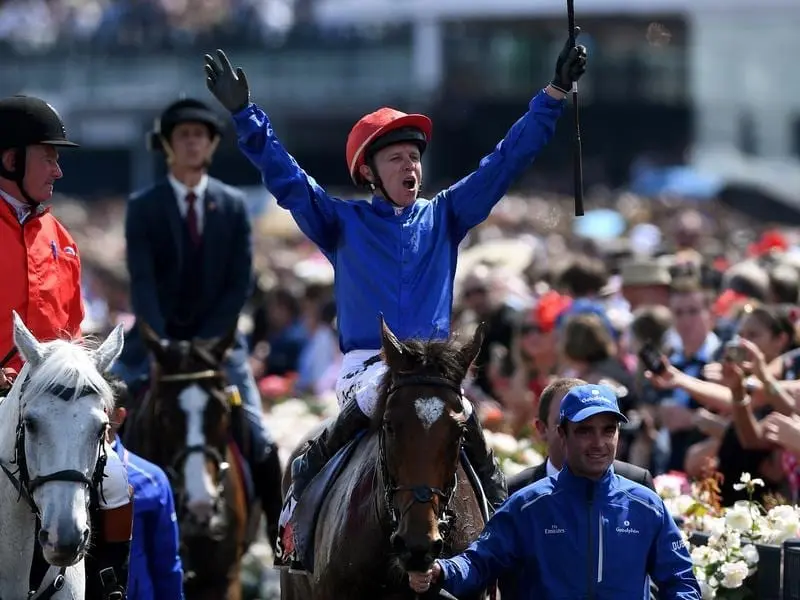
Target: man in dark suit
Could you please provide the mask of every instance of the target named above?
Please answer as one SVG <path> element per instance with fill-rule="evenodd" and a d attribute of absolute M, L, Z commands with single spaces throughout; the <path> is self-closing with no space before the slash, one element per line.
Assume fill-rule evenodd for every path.
<path fill-rule="evenodd" d="M 222 338 L 234 328 L 252 289 L 252 234 L 245 198 L 241 192 L 207 175 L 207 170 L 221 134 L 221 121 L 209 107 L 197 100 L 183 98 L 167 107 L 150 136 L 150 148 L 165 152 L 169 171 L 167 178 L 132 197 L 128 204 L 126 222 L 127 264 L 130 276 L 132 306 L 138 322 L 144 322 L 163 339 L 175 340 Z M 259 392 L 250 368 L 244 336 L 239 332 L 225 365 L 228 381 L 238 387 L 250 432 L 246 445 L 255 487 L 266 516 L 270 541 L 274 544 L 281 505 L 281 470 L 277 448 L 264 423 Z M 130 386 L 134 386 L 149 374 L 149 359 L 137 326 L 129 332 L 115 372 Z"/>
<path fill-rule="evenodd" d="M 535 424 L 538 431 L 547 442 L 548 457 L 545 462 L 535 467 L 526 469 L 508 480 L 509 495 L 547 476 L 557 476 L 563 465 L 564 460 L 562 444 L 557 431 L 560 411 L 560 403 L 567 391 L 573 387 L 586 384 L 584 380 L 572 378 L 562 378 L 554 381 L 543 390 L 539 402 L 538 417 Z M 632 464 L 616 460 L 613 464 L 614 471 L 619 475 L 649 488 L 655 492 L 652 476 L 649 471 Z"/>

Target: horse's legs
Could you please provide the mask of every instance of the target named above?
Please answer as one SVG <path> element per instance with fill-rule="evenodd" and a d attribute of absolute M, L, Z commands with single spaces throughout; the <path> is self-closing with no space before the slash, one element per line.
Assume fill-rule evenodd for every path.
<path fill-rule="evenodd" d="M 241 600 L 241 585 L 240 576 L 230 578 L 225 600 Z"/>

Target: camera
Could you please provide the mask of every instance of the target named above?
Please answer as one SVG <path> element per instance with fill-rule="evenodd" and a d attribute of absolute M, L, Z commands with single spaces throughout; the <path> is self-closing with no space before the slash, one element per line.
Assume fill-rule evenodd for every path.
<path fill-rule="evenodd" d="M 666 369 L 661 353 L 652 343 L 647 343 L 643 345 L 638 354 L 639 358 L 646 369 L 656 375 L 664 373 Z"/>
<path fill-rule="evenodd" d="M 737 340 L 733 340 L 726 343 L 725 345 L 723 357 L 725 361 L 731 362 L 736 364 L 740 364 L 746 360 L 748 355 L 746 348 Z"/>

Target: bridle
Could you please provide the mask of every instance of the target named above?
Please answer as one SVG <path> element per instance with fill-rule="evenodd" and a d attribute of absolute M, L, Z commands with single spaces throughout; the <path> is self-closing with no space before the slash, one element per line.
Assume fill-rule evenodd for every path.
<path fill-rule="evenodd" d="M 379 433 L 379 466 L 384 484 L 384 504 L 389 516 L 390 535 L 395 533 L 402 519 L 414 505 L 432 503 L 436 514 L 439 532 L 443 539 L 447 537 L 455 515 L 451 506 L 457 485 L 457 476 L 454 475 L 452 483 L 444 490 L 422 484 L 406 485 L 396 485 L 389 474 L 385 446 L 385 426 L 382 426 Z M 407 375 L 394 378 L 387 392 L 387 400 L 401 388 L 412 386 L 427 386 L 447 388 L 461 397 L 462 391 L 459 385 L 450 380 L 439 376 Z M 413 496 L 411 500 L 399 510 L 393 501 L 396 494 L 405 491 L 412 492 Z M 434 503 L 435 497 L 439 501 Z"/>
<path fill-rule="evenodd" d="M 20 407 L 15 439 L 14 457 L 8 465 L 16 465 L 14 472 L 1 460 L 0 467 L 18 493 L 17 501 L 24 499 L 35 517 L 36 522 L 34 535 L 35 541 L 41 527 L 41 513 L 33 498 L 34 491 L 48 482 L 66 482 L 87 485 L 90 492 L 88 505 L 96 494 L 103 498 L 102 482 L 107 458 L 104 441 L 105 435 L 100 436 L 98 443 L 98 455 L 93 475 L 89 478 L 81 471 L 70 469 L 61 470 L 31 479 L 26 458 L 24 408 L 23 396 L 29 380 L 22 382 L 19 394 Z M 49 599 L 64 586 L 66 567 L 60 567 L 57 575 L 48 587 L 40 589 L 49 566 L 44 560 L 41 552 L 35 550 L 30 574 L 36 571 L 42 572 L 39 582 L 28 594 L 28 598 L 39 600 Z M 78 389 L 61 385 L 54 385 L 47 392 L 64 401 L 93 394 L 100 395 L 99 391 L 92 387 L 86 387 Z"/>

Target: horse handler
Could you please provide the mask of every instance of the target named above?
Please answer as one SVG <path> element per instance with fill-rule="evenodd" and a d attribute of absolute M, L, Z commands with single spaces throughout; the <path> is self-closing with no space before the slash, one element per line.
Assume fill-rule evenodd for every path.
<path fill-rule="evenodd" d="M 0 387 L 4 396 L 23 363 L 13 343 L 12 310 L 20 314 L 33 334 L 41 341 L 50 341 L 59 337 L 78 338 L 84 314 L 80 288 L 80 259 L 75 241 L 43 204 L 52 198 L 54 182 L 63 176 L 58 163 L 58 148 L 78 146 L 68 140 L 62 120 L 52 106 L 37 97 L 15 96 L 0 100 L 0 269 L 5 279 L 0 296 Z M 99 499 L 91 506 L 92 530 L 92 561 L 87 560 L 87 600 L 110 600 L 124 597 L 127 584 L 129 551 L 133 516 L 131 494 L 125 468 L 110 444 L 106 444 L 107 462 L 105 466 L 102 493 L 92 494 Z"/>
<path fill-rule="evenodd" d="M 310 481 L 338 450 L 368 425 L 375 407 L 378 386 L 387 367 L 380 356 L 380 313 L 400 339 L 443 339 L 449 336 L 458 245 L 470 229 L 485 220 L 491 210 L 552 137 L 568 91 L 585 72 L 587 57 L 585 48 L 567 43 L 557 58 L 553 81 L 530 101 L 529 108 L 473 173 L 429 200 L 419 197 L 422 180 L 421 158 L 431 138 L 432 124 L 428 117 L 384 107 L 360 119 L 351 130 L 346 143 L 347 167 L 353 182 L 372 191 L 371 202 L 349 202 L 331 197 L 305 172 L 279 142 L 266 113 L 250 101 L 249 85 L 241 67 L 234 71 L 224 52 L 218 49 L 216 58 L 206 54 L 207 88 L 233 116 L 241 151 L 261 172 L 266 188 L 275 196 L 279 205 L 290 211 L 300 228 L 320 249 L 334 267 L 340 347 L 345 356 L 337 384 L 340 415 L 292 464 L 293 486 L 281 520 L 288 523 L 294 504 Z M 478 418 L 472 411 L 464 437 L 465 449 L 480 479 L 489 502 L 497 508 L 507 497 L 505 478 L 485 440 Z M 294 555 L 292 527 L 284 527 L 281 536 L 283 554 L 275 565 L 303 569 Z"/>

